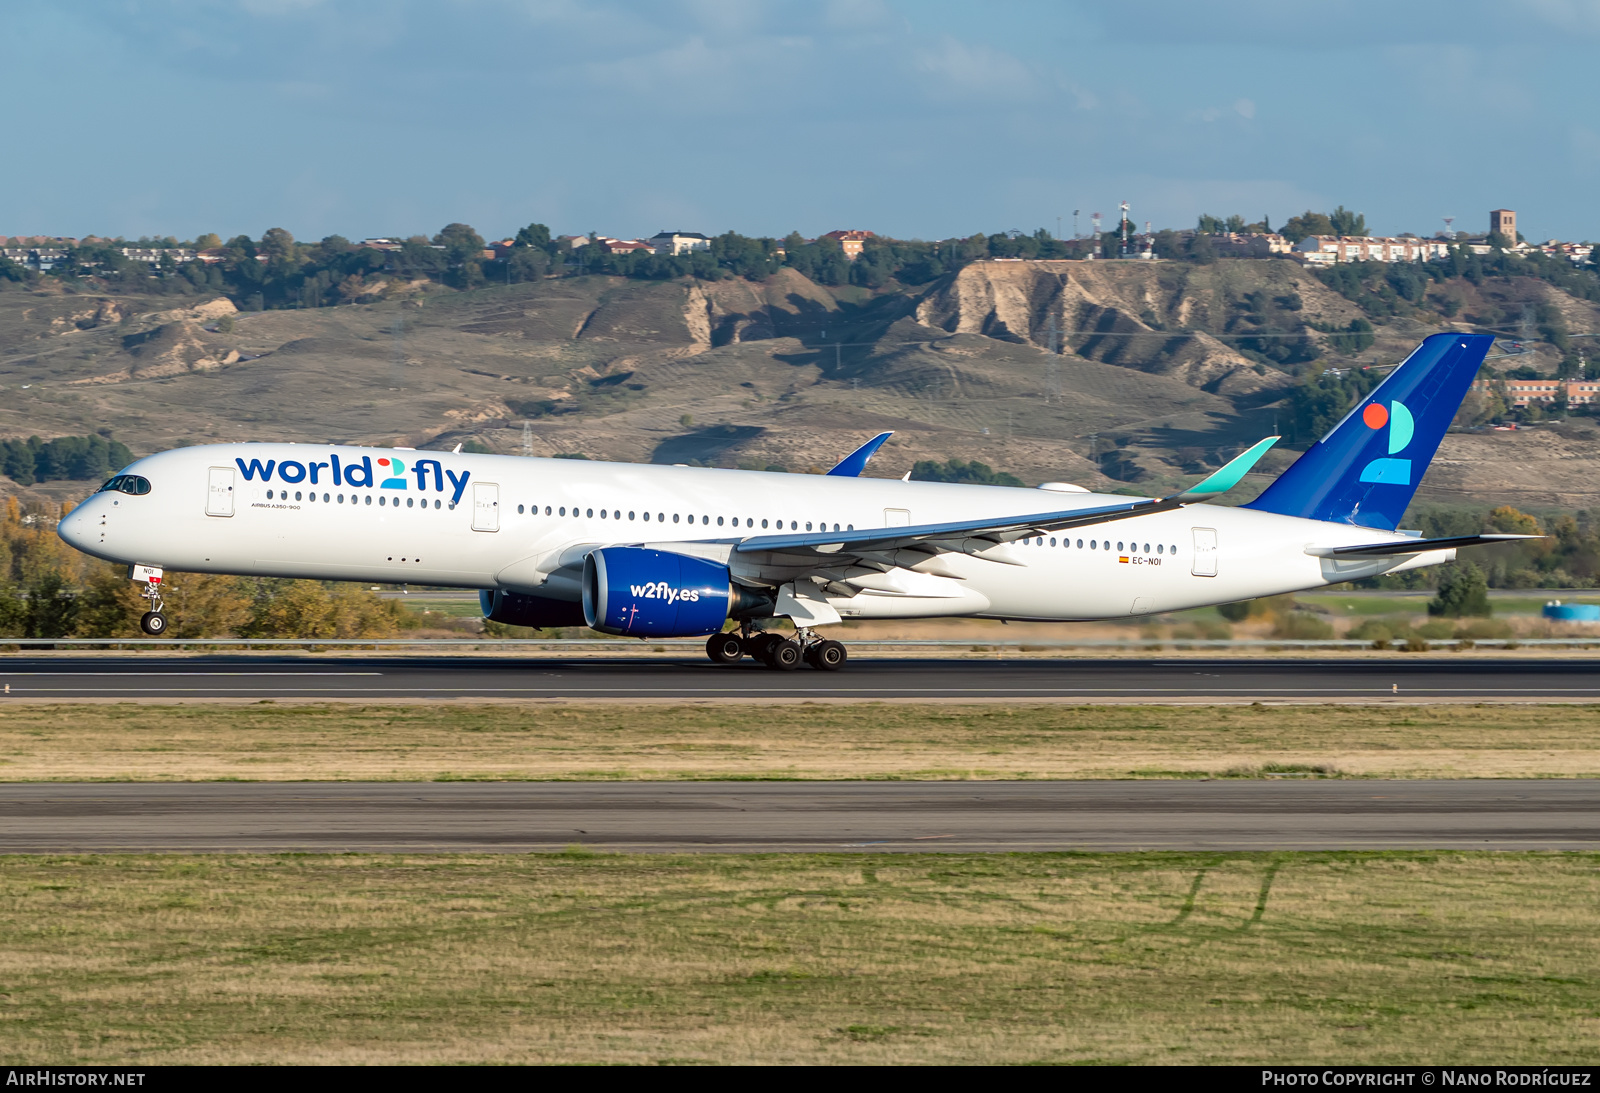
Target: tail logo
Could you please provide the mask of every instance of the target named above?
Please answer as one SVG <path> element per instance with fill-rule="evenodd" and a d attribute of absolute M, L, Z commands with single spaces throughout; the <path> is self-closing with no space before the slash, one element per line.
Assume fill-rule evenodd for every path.
<path fill-rule="evenodd" d="M 1394 457 L 1412 441 L 1415 429 L 1413 416 L 1405 405 L 1397 400 L 1386 406 L 1378 401 L 1367 405 L 1362 412 L 1362 421 L 1370 430 L 1379 431 L 1388 428 L 1387 447 L 1388 456 L 1372 460 L 1364 467 L 1359 477 L 1362 482 L 1382 484 L 1410 485 L 1412 460 Z"/>

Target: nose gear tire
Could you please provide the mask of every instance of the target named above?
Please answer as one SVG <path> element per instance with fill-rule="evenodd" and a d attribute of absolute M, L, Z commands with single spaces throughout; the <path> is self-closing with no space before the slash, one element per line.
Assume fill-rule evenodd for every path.
<path fill-rule="evenodd" d="M 161 636 L 167 628 L 167 621 L 161 612 L 147 612 L 141 617 L 140 624 L 142 630 L 147 634 L 153 636 Z"/>

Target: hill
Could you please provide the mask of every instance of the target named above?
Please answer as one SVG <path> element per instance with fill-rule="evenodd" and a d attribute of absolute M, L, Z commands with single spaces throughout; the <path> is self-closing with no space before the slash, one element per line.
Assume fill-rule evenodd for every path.
<path fill-rule="evenodd" d="M 1425 334 L 1448 327 L 1440 308 L 1477 327 L 1552 308 L 1569 332 L 1600 330 L 1595 304 L 1530 277 L 1448 284 L 1389 315 L 1358 340 L 1345 333 L 1373 310 L 1291 261 L 1126 262 L 977 261 L 920 287 L 825 287 L 786 267 L 761 281 L 567 277 L 459 292 L 421 281 L 406 295 L 329 307 L 240 313 L 227 298 L 91 294 L 48 285 L 37 291 L 0 293 L 0 438 L 108 433 L 140 454 L 183 444 L 272 438 L 438 447 L 474 442 L 491 450 L 589 458 L 823 469 L 876 430 L 897 430 L 869 473 L 900 476 L 918 460 L 975 459 L 1033 482 L 1064 479 L 1093 487 L 1159 490 L 1204 471 L 1293 416 L 1288 400 L 1302 374 L 1331 365 L 1395 362 Z M 1586 508 L 1595 503 L 1597 433 L 1583 424 L 1553 430 L 1450 436 L 1424 487 L 1426 496 Z M 1523 359 L 1549 371 L 1562 356 L 1553 339 Z M 83 492 L 86 482 L 34 486 L 54 495 Z"/>

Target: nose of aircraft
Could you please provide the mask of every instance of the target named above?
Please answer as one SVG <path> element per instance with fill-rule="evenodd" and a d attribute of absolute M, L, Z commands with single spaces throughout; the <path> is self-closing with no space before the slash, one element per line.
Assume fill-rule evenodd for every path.
<path fill-rule="evenodd" d="M 87 502 L 73 509 L 69 514 L 60 521 L 57 528 L 58 535 L 68 544 L 80 550 L 86 549 L 92 532 L 93 516 L 87 511 L 91 504 Z"/>

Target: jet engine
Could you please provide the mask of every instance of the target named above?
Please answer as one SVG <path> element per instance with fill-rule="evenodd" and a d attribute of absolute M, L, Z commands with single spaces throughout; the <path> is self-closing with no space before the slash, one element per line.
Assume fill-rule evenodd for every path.
<path fill-rule="evenodd" d="M 682 554 L 639 547 L 607 547 L 593 551 L 585 557 L 582 602 L 585 621 L 592 629 L 619 635 L 645 637 L 696 636 L 718 632 L 728 618 L 763 617 L 772 614 L 773 596 L 733 583 L 727 565 Z"/>
<path fill-rule="evenodd" d="M 504 591 L 486 591 L 480 591 L 480 605 L 484 616 L 489 620 L 511 625 L 538 628 L 583 626 L 585 622 L 583 610 L 579 603 Z"/>

